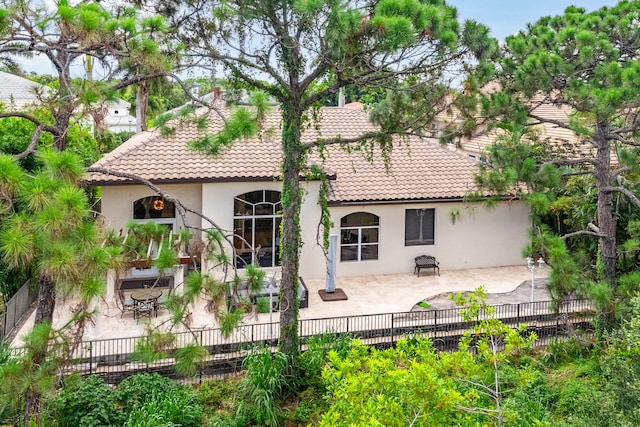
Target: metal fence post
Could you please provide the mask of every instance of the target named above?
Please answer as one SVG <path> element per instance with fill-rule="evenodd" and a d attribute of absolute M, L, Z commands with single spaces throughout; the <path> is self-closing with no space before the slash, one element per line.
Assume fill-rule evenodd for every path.
<path fill-rule="evenodd" d="M 437 335 L 437 319 L 439 310 L 435 310 L 434 313 L 434 339 Z"/>
<path fill-rule="evenodd" d="M 394 313 L 391 313 L 391 345 L 393 348 L 395 340 L 394 319 Z"/>

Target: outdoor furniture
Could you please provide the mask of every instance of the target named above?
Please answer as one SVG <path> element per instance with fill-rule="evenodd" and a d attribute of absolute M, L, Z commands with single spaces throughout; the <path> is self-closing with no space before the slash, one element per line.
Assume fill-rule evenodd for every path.
<path fill-rule="evenodd" d="M 418 273 L 417 274 L 419 278 L 420 274 L 421 269 L 429 268 L 433 269 L 434 275 L 437 269 L 438 276 L 440 275 L 439 270 L 439 263 L 434 256 L 426 255 L 421 255 L 416 257 L 415 258 L 415 263 L 414 274 Z"/>
<path fill-rule="evenodd" d="M 141 289 L 131 293 L 131 297 L 135 303 L 134 317 L 138 320 L 145 316 L 150 318 L 153 312 L 157 317 L 158 305 L 158 298 L 162 295 L 162 291 L 157 289 Z"/>
<path fill-rule="evenodd" d="M 135 316 L 135 312 L 136 302 L 131 298 L 126 298 L 123 289 L 119 288 L 118 291 L 118 296 L 120 301 L 121 317 L 125 312 L 130 311 L 134 312 L 134 318 Z"/>
<path fill-rule="evenodd" d="M 173 292 L 173 288 L 170 288 L 168 292 L 169 293 L 165 295 L 164 293 L 157 299 L 156 304 L 156 312 L 161 308 L 166 308 L 166 305 Z"/>

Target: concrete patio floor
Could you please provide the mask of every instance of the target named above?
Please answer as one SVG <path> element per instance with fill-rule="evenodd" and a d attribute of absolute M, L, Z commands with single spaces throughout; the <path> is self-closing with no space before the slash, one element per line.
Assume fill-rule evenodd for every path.
<path fill-rule="evenodd" d="M 442 271 L 440 276 L 432 273 L 421 273 L 420 277 L 410 273 L 402 274 L 336 278 L 336 287 L 343 289 L 349 300 L 337 301 L 322 301 L 317 291 L 325 289 L 325 280 L 305 280 L 309 293 L 309 307 L 300 309 L 300 319 L 308 319 L 410 311 L 416 303 L 429 297 L 444 293 L 470 291 L 482 286 L 490 293 L 505 293 L 513 291 L 524 282 L 531 279 L 531 271 L 525 266 L 507 266 L 490 268 Z M 96 326 L 88 328 L 85 340 L 132 337 L 143 335 L 148 319 L 136 321 L 131 313 L 126 313 L 122 316 L 114 302 L 101 301 L 96 308 Z M 192 328 L 203 329 L 216 328 L 217 324 L 212 314 L 207 312 L 203 302 L 191 307 Z M 57 304 L 54 314 L 54 324 L 59 325 L 68 320 L 71 314 L 70 310 L 75 304 L 71 299 Z M 270 321 L 277 322 L 279 318 L 278 312 L 247 316 L 244 323 L 266 323 Z M 18 347 L 22 344 L 21 336 L 32 327 L 34 316 L 34 312 L 24 324 L 11 345 Z M 160 311 L 159 316 L 151 318 L 152 325 L 157 325 L 168 320 L 170 315 L 165 311 Z M 547 300 L 549 296 L 536 289 L 536 300 Z M 544 279 L 548 271 L 536 272 L 536 278 Z M 504 301 L 510 303 L 527 302 L 529 298 L 522 301 Z"/>

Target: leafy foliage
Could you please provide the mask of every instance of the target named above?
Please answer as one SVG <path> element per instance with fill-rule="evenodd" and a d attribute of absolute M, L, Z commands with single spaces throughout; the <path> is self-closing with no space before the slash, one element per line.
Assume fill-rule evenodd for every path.
<path fill-rule="evenodd" d="M 639 125 L 634 112 L 640 98 L 640 90 L 631 83 L 640 69 L 640 58 L 637 54 L 640 10 L 638 3 L 623 1 L 616 5 L 590 12 L 578 7 L 568 7 L 562 15 L 542 18 L 519 33 L 507 38 L 492 73 L 484 73 L 476 81 L 481 100 L 475 107 L 481 107 L 481 116 L 491 118 L 487 123 L 490 128 L 500 122 L 511 129 L 512 153 L 504 149 L 510 147 L 500 141 L 491 149 L 490 162 L 480 179 L 483 185 L 495 189 L 501 194 L 526 193 L 525 197 L 534 211 L 534 226 L 546 221 L 554 225 L 557 232 L 570 236 L 568 244 L 577 271 L 596 273 L 586 279 L 610 319 L 612 311 L 610 306 L 616 290 L 617 268 L 623 267 L 625 272 L 631 268 L 629 261 L 619 262 L 618 239 L 626 240 L 626 223 L 637 218 L 640 203 L 634 195 L 637 185 L 639 152 L 635 146 Z M 576 139 L 568 144 L 559 138 L 551 138 L 547 141 L 525 139 L 522 130 L 542 123 L 574 133 Z M 578 290 L 577 283 L 555 283 L 556 288 Z M 479 91 L 480 87 L 489 80 L 499 91 Z M 614 291 L 608 296 L 595 284 L 605 282 Z M 552 283 L 566 275 L 566 271 L 551 275 Z M 552 104 L 558 113 L 552 114 L 541 112 Z M 566 270 L 570 262 L 564 257 L 558 265 Z M 623 222 L 619 221 L 618 212 L 625 212 Z M 562 149 L 569 144 L 570 151 Z M 535 229 L 536 234 L 541 235 L 542 231 Z"/>
<path fill-rule="evenodd" d="M 200 426 L 203 418 L 203 413 L 195 391 L 189 387 L 181 386 L 169 379 L 158 375 L 139 374 L 127 378 L 115 389 L 104 383 L 97 375 L 84 378 L 73 376 L 66 379 L 60 392 L 50 401 L 48 419 L 56 425 L 100 426 L 115 425 L 145 427 L 158 426 L 169 427 L 178 426 L 193 427 Z"/>
<path fill-rule="evenodd" d="M 532 382 L 533 376 L 527 366 L 519 366 L 518 361 L 531 347 L 536 334 L 525 334 L 523 326 L 513 330 L 492 316 L 492 308 L 486 304 L 486 296 L 481 288 L 465 297 L 460 294 L 454 297 L 456 302 L 465 305 L 462 318 L 473 323 L 460 340 L 459 351 L 451 353 L 437 352 L 430 339 L 412 338 L 399 341 L 396 348 L 381 351 L 355 343 L 345 355 L 331 350 L 328 355 L 329 362 L 322 374 L 331 406 L 323 416 L 320 425 L 324 426 L 375 425 L 470 425 L 490 423 L 493 418 L 498 425 L 519 419 L 518 413 L 504 403 L 513 396 L 506 385 L 521 388 Z"/>
<path fill-rule="evenodd" d="M 275 426 L 279 425 L 282 415 L 277 405 L 278 399 L 287 388 L 288 381 L 285 375 L 290 362 L 287 356 L 279 352 L 273 353 L 266 346 L 255 350 L 245 358 L 244 364 L 247 374 L 241 385 L 242 400 L 237 412 L 241 415 L 253 420 L 260 425 Z"/>
<path fill-rule="evenodd" d="M 51 403 L 49 416 L 53 418 L 60 425 L 74 425 L 82 427 L 112 425 L 122 425 L 126 417 L 121 413 L 118 399 L 112 388 L 95 375 L 84 379 L 78 376 L 72 376 L 64 380 L 64 385 L 56 397 Z"/>
<path fill-rule="evenodd" d="M 605 390 L 613 399 L 615 407 L 619 414 L 616 420 L 622 425 L 637 425 L 640 421 L 640 303 L 640 299 L 637 295 L 628 302 L 628 316 L 619 329 L 612 331 L 609 341 L 610 345 L 605 350 L 602 360 L 602 367 L 606 382 Z"/>

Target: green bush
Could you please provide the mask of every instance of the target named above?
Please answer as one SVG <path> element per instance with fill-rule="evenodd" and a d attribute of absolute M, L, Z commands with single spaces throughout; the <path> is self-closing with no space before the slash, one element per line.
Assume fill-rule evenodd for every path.
<path fill-rule="evenodd" d="M 125 415 L 120 409 L 117 396 L 112 387 L 106 384 L 100 377 L 90 376 L 83 379 L 75 374 L 65 379 L 63 386 L 58 395 L 50 401 L 50 413 L 46 415 L 51 418 L 60 426 L 88 427 L 93 426 L 101 426 L 122 425 L 125 419 Z"/>
<path fill-rule="evenodd" d="M 169 379 L 158 375 L 138 374 L 127 378 L 115 389 L 104 383 L 102 379 L 96 376 L 84 378 L 73 375 L 64 380 L 63 387 L 58 394 L 50 400 L 47 418 L 51 420 L 48 424 L 56 424 L 60 426 L 89 427 L 97 426 L 160 427 L 170 427 L 174 426 L 189 427 L 201 426 L 203 416 L 203 412 L 196 393 L 191 387 L 182 386 Z"/>
<path fill-rule="evenodd" d="M 226 379 L 228 380 L 213 380 L 202 383 L 198 388 L 198 398 L 205 411 L 209 413 L 214 413 L 220 409 L 231 410 L 235 402 L 235 395 L 236 395 L 239 382 L 236 380 Z"/>
<path fill-rule="evenodd" d="M 289 369 L 289 360 L 285 354 L 277 352 L 272 354 L 270 348 L 263 347 L 255 350 L 245 358 L 243 363 L 246 370 L 246 375 L 241 384 L 241 401 L 238 410 L 239 414 L 253 420 L 258 425 L 276 426 L 280 424 L 282 414 L 276 403 L 288 386 L 286 373 Z"/>
<path fill-rule="evenodd" d="M 553 403 L 557 397 L 554 392 L 549 386 L 541 373 L 538 373 L 533 381 L 527 385 L 516 389 L 511 397 L 506 400 L 505 405 L 512 414 L 516 414 L 517 419 L 512 420 L 512 425 L 525 426 L 529 426 L 538 425 L 542 423 L 551 423 L 552 419 L 552 409 Z"/>
<path fill-rule="evenodd" d="M 612 332 L 609 337 L 609 345 L 603 353 L 601 363 L 605 384 L 604 389 L 607 395 L 611 397 L 619 418 L 619 425 L 640 425 L 640 297 L 634 297 L 625 308 L 627 316 L 618 329 Z"/>
<path fill-rule="evenodd" d="M 144 373 L 135 375 L 128 377 L 121 382 L 118 387 L 118 393 L 119 399 L 124 408 L 132 408 L 158 398 L 164 394 L 176 392 L 180 386 L 172 380 L 157 374 L 148 374 Z"/>
<path fill-rule="evenodd" d="M 312 336 L 307 342 L 307 350 L 301 354 L 299 359 L 301 376 L 298 380 L 300 386 L 308 387 L 321 385 L 322 381 L 321 374 L 322 368 L 325 364 L 327 359 L 327 355 L 330 351 L 334 351 L 340 357 L 346 357 L 351 346 L 352 337 L 347 334 L 334 334 L 327 333 Z"/>
<path fill-rule="evenodd" d="M 599 385 L 585 377 L 576 378 L 571 377 L 563 379 L 554 385 L 555 390 L 553 392 L 557 399 L 553 408 L 556 416 L 560 416 L 570 425 L 584 427 L 613 427 L 619 425 L 611 417 L 611 412 L 602 410 L 607 406 L 606 402 L 610 399 L 599 389 Z"/>
<path fill-rule="evenodd" d="M 293 414 L 293 421 L 301 425 L 316 425 L 325 410 L 328 409 L 326 405 L 326 401 L 323 397 L 321 392 L 314 388 L 309 388 L 299 393 L 299 403 Z"/>
<path fill-rule="evenodd" d="M 573 362 L 577 360 L 591 357 L 592 349 L 592 345 L 583 342 L 575 339 L 554 339 L 549 346 L 550 356 L 547 357 L 548 361 L 557 364 L 561 364 Z"/>
<path fill-rule="evenodd" d="M 251 427 L 256 426 L 245 416 L 240 414 L 236 415 L 226 414 L 215 414 L 209 418 L 208 427 Z"/>
<path fill-rule="evenodd" d="M 168 427 L 179 426 L 183 427 L 192 426 L 200 426 L 203 418 L 203 414 L 200 405 L 195 402 L 195 395 L 191 389 L 182 387 L 174 392 L 168 393 L 153 400 L 142 403 L 129 412 L 129 417 L 124 425 L 126 427 Z"/>
<path fill-rule="evenodd" d="M 257 298 L 256 299 L 256 311 L 259 313 L 269 313 L 270 311 L 271 305 L 269 299 L 269 297 L 259 297 Z"/>
<path fill-rule="evenodd" d="M 134 424 L 140 422 L 144 422 L 144 413 L 151 417 L 152 413 L 147 411 L 153 411 L 153 420 L 161 420 L 167 427 L 174 423 L 183 427 L 200 426 L 203 416 L 203 412 L 196 392 L 192 388 L 182 386 L 171 380 L 156 374 L 137 374 L 122 381 L 118 387 L 118 396 L 123 409 L 128 414 L 130 424 L 143 426 L 148 424 Z"/>

